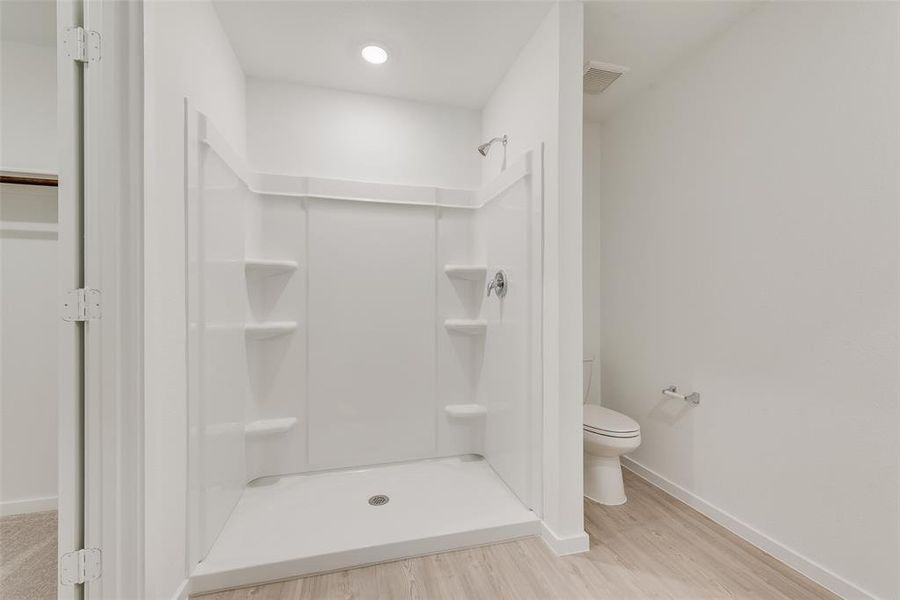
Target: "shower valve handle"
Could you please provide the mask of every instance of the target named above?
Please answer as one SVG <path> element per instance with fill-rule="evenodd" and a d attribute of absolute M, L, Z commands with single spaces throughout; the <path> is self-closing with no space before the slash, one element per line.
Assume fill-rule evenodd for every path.
<path fill-rule="evenodd" d="M 503 298 L 506 296 L 508 289 L 508 280 L 504 270 L 498 270 L 489 283 L 487 289 L 487 297 L 490 297 L 492 291 L 495 292 L 498 298 Z"/>

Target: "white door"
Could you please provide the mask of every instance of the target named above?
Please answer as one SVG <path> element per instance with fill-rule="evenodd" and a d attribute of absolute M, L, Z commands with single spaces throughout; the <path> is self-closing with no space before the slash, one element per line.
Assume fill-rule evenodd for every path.
<path fill-rule="evenodd" d="M 83 321 L 60 320 L 59 353 L 59 557 L 85 549 L 103 564 L 94 572 L 88 572 L 83 583 L 60 583 L 59 598 L 127 598 L 143 596 L 142 547 L 143 441 L 142 364 L 142 143 L 142 3 L 110 0 L 58 0 L 56 25 L 61 35 L 58 56 L 58 134 L 60 139 L 59 208 L 60 298 L 67 298 L 72 290 L 87 290 L 91 308 Z"/>
<path fill-rule="evenodd" d="M 83 265 L 82 220 L 83 215 L 82 168 L 83 78 L 81 65 L 68 56 L 69 45 L 64 43 L 66 31 L 81 24 L 81 2 L 60 1 L 57 5 L 57 76 L 59 159 L 58 214 L 58 266 L 60 310 L 58 367 L 59 371 L 58 402 L 58 551 L 62 568 L 63 557 L 84 548 L 83 509 L 84 488 L 83 483 L 83 350 L 84 328 L 82 323 L 64 320 L 63 300 L 71 290 L 83 287 Z M 61 583 L 64 575 L 60 569 L 59 599 L 81 598 L 82 586 Z"/>

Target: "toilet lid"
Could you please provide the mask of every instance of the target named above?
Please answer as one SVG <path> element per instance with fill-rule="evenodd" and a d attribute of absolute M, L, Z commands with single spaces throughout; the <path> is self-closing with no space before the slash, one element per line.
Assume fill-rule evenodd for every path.
<path fill-rule="evenodd" d="M 637 434 L 640 430 L 640 426 L 635 420 L 623 414 L 595 404 L 587 404 L 583 406 L 583 423 L 586 430 L 593 431 L 601 434 L 605 433 L 622 435 L 623 434 Z"/>

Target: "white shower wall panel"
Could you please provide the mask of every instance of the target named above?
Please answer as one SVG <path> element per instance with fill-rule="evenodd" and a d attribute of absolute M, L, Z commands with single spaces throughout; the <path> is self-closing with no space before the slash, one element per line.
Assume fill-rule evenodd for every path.
<path fill-rule="evenodd" d="M 534 471 L 539 449 L 539 438 L 531 425 L 539 419 L 538 377 L 541 370 L 533 354 L 538 345 L 539 312 L 534 311 L 540 288 L 536 280 L 539 264 L 532 252 L 533 223 L 540 213 L 535 211 L 532 187 L 536 173 L 519 179 L 478 211 L 478 236 L 483 246 L 489 277 L 503 269 L 508 281 L 508 292 L 502 300 L 493 294 L 482 303 L 481 318 L 488 322 L 477 392 L 478 403 L 487 408 L 484 455 L 502 478 L 527 506 L 534 507 L 539 503 L 534 487 Z"/>
<path fill-rule="evenodd" d="M 308 402 L 309 467 L 313 468 L 359 465 L 432 456 L 436 450 L 435 391 L 435 208 L 308 200 L 309 303 L 308 310 Z"/>
<path fill-rule="evenodd" d="M 245 208 L 249 191 L 214 152 L 204 149 L 199 152 L 196 192 L 188 203 L 190 299 L 189 318 L 189 361 L 192 365 L 190 385 L 192 396 L 200 400 L 190 408 L 196 412 L 192 420 L 192 447 L 196 453 L 196 477 L 192 479 L 192 505 L 199 528 L 195 533 L 196 559 L 206 554 L 237 501 L 246 482 L 244 443 L 244 413 L 248 391 L 247 366 L 244 341 L 245 296 L 233 291 L 245 289 L 244 256 Z"/>

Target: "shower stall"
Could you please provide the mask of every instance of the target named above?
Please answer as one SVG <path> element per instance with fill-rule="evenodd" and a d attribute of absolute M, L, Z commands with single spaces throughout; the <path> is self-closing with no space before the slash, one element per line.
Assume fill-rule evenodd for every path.
<path fill-rule="evenodd" d="M 581 47 L 568 42 L 582 31 L 581 6 L 550 2 L 243 2 L 211 0 L 147 3 L 144 18 L 147 160 L 147 482 L 146 571 L 150 597 L 198 593 L 537 535 L 558 555 L 586 550 L 581 493 L 581 339 L 561 331 L 581 314 L 560 281 L 581 271 L 559 272 L 579 257 L 576 233 L 561 239 L 563 219 L 579 216 L 580 166 Z M 382 47 L 372 64 L 361 50 Z"/>
<path fill-rule="evenodd" d="M 540 510 L 540 458 L 542 153 L 539 147 L 511 159 L 505 170 L 478 189 L 456 189 L 258 173 L 223 139 L 212 120 L 185 102 L 189 427 L 189 551 L 195 592 L 537 534 Z"/>

